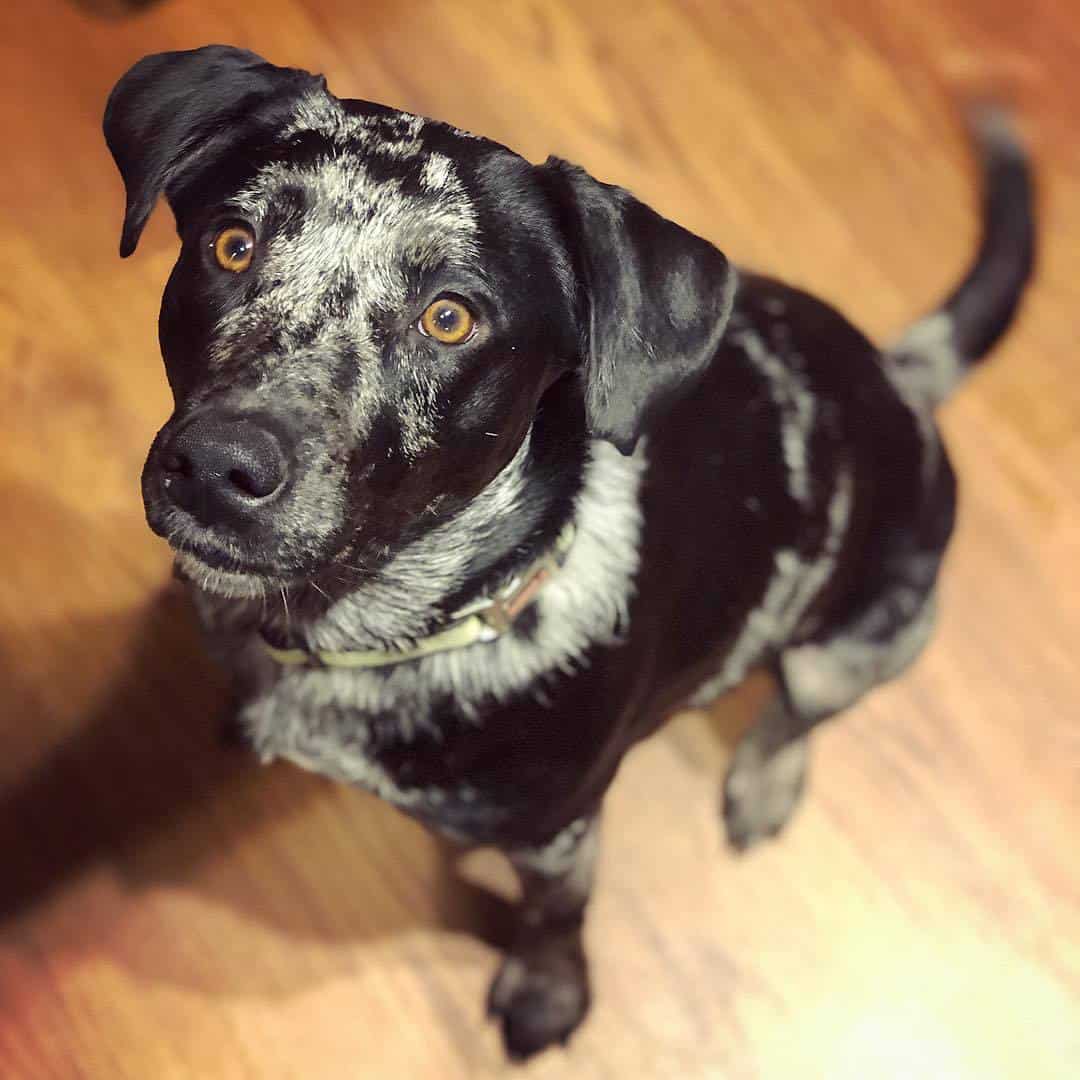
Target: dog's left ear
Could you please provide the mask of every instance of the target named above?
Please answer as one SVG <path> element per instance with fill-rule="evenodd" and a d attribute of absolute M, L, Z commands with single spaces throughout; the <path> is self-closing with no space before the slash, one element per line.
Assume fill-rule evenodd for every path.
<path fill-rule="evenodd" d="M 121 257 L 131 255 L 160 193 L 170 199 L 194 170 L 208 167 L 215 148 L 222 149 L 257 121 L 292 106 L 299 95 L 310 90 L 325 89 L 324 79 L 304 71 L 274 66 L 254 53 L 228 46 L 213 45 L 194 50 L 160 53 L 143 58 L 120 79 L 110 95 L 103 120 L 104 136 L 126 186 L 126 209 L 120 247 Z"/>
<path fill-rule="evenodd" d="M 584 380 L 586 417 L 591 435 L 613 442 L 625 455 L 631 452 L 652 421 L 677 399 L 690 391 L 715 354 L 731 311 L 736 277 L 724 255 L 708 242 L 664 218 L 623 189 L 601 183 L 579 167 L 551 157 L 542 167 L 562 215 L 562 223 L 583 291 L 585 334 Z"/>

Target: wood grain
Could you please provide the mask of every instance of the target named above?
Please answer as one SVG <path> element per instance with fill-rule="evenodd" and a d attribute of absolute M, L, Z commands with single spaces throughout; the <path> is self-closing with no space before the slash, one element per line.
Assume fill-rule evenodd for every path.
<path fill-rule="evenodd" d="M 975 226 L 972 172 L 953 108 L 959 85 L 990 78 L 1010 87 L 1041 165 L 1042 255 L 1037 283 L 1015 334 L 945 412 L 964 490 L 959 533 L 945 576 L 941 630 L 925 658 L 905 681 L 878 694 L 817 739 L 810 796 L 782 841 L 739 861 L 723 851 L 715 811 L 719 778 L 754 685 L 710 716 L 686 715 L 632 755 L 610 798 L 610 823 L 589 930 L 598 1004 L 568 1052 L 549 1052 L 525 1071 L 537 1077 L 1073 1078 L 1080 1073 L 1080 409 L 1077 260 L 1080 249 L 1080 13 L 1067 0 L 774 0 L 419 3 L 402 0 L 276 0 L 260 4 L 173 0 L 124 19 L 124 0 L 38 0 L 0 13 L 0 479 L 4 524 L 0 534 L 0 1075 L 6 1078 L 462 1077 L 509 1074 L 481 1009 L 501 907 L 458 881 L 442 852 L 420 829 L 373 799 L 280 766 L 264 770 L 215 740 L 223 690 L 202 655 L 184 601 L 168 584 L 168 554 L 143 526 L 137 481 L 144 450 L 169 408 L 154 335 L 157 302 L 175 250 L 167 213 L 157 214 L 135 259 L 117 260 L 122 190 L 98 134 L 101 106 L 115 78 L 143 53 L 225 40 L 328 75 L 334 90 L 428 113 L 509 143 L 536 161 L 554 151 L 630 188 L 729 253 L 819 292 L 884 338 L 937 298 L 969 257 Z"/>

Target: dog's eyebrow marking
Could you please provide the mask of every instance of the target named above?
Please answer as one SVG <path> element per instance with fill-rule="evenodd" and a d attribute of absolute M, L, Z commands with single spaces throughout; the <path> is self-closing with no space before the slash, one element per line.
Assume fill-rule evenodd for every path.
<path fill-rule="evenodd" d="M 815 398 L 803 380 L 766 345 L 756 331 L 749 327 L 737 329 L 732 335 L 731 341 L 740 347 L 753 366 L 768 381 L 771 399 L 780 411 L 782 452 L 788 473 L 789 493 L 802 505 L 807 506 L 811 503 L 809 446 L 815 415 Z"/>

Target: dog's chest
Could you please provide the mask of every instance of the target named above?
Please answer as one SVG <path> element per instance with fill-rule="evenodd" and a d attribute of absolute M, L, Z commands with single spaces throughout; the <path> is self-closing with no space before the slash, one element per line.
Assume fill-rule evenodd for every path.
<path fill-rule="evenodd" d="M 464 725 L 456 718 L 435 715 L 431 703 L 419 697 L 376 712 L 356 706 L 352 673 L 319 671 L 290 674 L 256 697 L 243 710 L 243 722 L 261 759 L 285 759 L 312 772 L 368 790 L 403 811 L 456 839 L 482 842 L 511 811 L 481 772 L 461 763 L 462 730 L 470 733 L 464 741 L 482 746 L 486 728 L 480 719 Z M 448 745 L 443 725 L 454 730 L 453 746 Z"/>

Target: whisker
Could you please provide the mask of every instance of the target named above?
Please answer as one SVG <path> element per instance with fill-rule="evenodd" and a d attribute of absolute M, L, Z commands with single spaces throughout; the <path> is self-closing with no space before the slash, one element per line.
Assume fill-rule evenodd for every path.
<path fill-rule="evenodd" d="M 291 631 L 291 621 L 289 608 L 287 598 L 287 593 L 286 586 L 282 585 L 279 590 L 282 600 L 286 623 L 287 632 Z"/>

